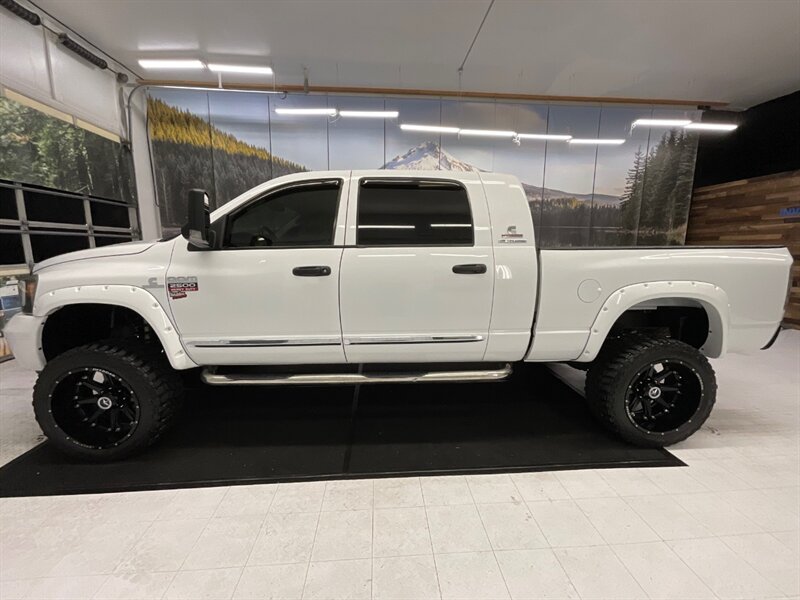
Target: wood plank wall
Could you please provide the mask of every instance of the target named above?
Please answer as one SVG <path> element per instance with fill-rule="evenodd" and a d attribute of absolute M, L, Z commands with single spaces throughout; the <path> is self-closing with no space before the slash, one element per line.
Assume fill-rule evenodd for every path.
<path fill-rule="evenodd" d="M 800 170 L 698 188 L 694 189 L 687 231 L 686 245 L 784 245 L 789 248 L 794 258 L 790 299 L 784 322 L 786 326 L 800 329 L 800 213 L 793 216 L 781 215 L 781 209 L 800 207 Z"/>

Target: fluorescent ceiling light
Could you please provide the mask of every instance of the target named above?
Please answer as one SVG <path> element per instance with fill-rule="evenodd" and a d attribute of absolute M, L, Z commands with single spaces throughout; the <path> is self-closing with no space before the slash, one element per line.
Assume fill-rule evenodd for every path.
<path fill-rule="evenodd" d="M 714 131 L 729 132 L 737 129 L 738 125 L 734 124 L 718 123 L 690 123 L 685 126 L 685 129 L 691 130 L 708 131 Z"/>
<path fill-rule="evenodd" d="M 337 112 L 335 108 L 275 108 L 275 113 L 283 115 L 314 115 L 335 116 Z"/>
<path fill-rule="evenodd" d="M 625 143 L 625 139 L 584 139 L 574 138 L 569 140 L 570 144 L 598 145 L 620 145 Z"/>
<path fill-rule="evenodd" d="M 358 229 L 415 229 L 415 225 L 358 225 Z"/>
<path fill-rule="evenodd" d="M 268 75 L 273 75 L 273 69 L 268 66 L 229 65 L 228 64 L 209 63 L 208 67 L 212 72 L 225 73 L 259 74 Z"/>
<path fill-rule="evenodd" d="M 459 133 L 459 128 L 455 127 L 438 126 L 428 125 L 403 124 L 399 125 L 402 130 L 411 131 L 430 132 L 449 133 Z"/>
<path fill-rule="evenodd" d="M 354 110 L 339 110 L 338 114 L 343 117 L 379 118 L 396 118 L 400 115 L 398 111 L 376 111 Z"/>
<path fill-rule="evenodd" d="M 443 223 L 439 224 L 437 223 L 433 223 L 429 226 L 432 228 L 469 228 L 473 226 L 470 224 L 461 224 Z"/>
<path fill-rule="evenodd" d="M 567 141 L 573 138 L 571 135 L 552 134 L 538 134 L 520 133 L 516 135 L 520 139 L 550 140 L 557 141 Z"/>
<path fill-rule="evenodd" d="M 223 92 L 249 93 L 252 94 L 278 94 L 283 95 L 287 92 L 279 90 L 257 90 L 251 89 L 225 88 L 202 86 L 192 86 L 188 85 L 182 86 L 178 85 L 156 84 L 147 86 L 150 87 L 160 89 L 174 89 L 200 91 Z"/>
<path fill-rule="evenodd" d="M 513 131 L 494 130 L 474 129 L 460 129 L 458 133 L 465 136 L 490 137 L 512 138 L 517 134 Z"/>
<path fill-rule="evenodd" d="M 690 124 L 692 120 L 684 119 L 638 119 L 631 124 L 634 126 L 663 127 L 684 127 Z"/>
<path fill-rule="evenodd" d="M 145 69 L 173 69 L 177 70 L 186 69 L 197 70 L 205 68 L 205 65 L 200 60 L 192 59 L 140 59 L 138 62 L 141 67 Z"/>

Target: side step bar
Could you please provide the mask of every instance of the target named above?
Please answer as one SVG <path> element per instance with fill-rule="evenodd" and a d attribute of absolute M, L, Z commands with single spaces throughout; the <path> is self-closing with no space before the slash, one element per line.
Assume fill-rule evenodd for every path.
<path fill-rule="evenodd" d="M 340 384 L 348 385 L 370 383 L 400 383 L 500 381 L 508 377 L 512 371 L 511 364 L 506 364 L 503 368 L 490 370 L 441 371 L 433 372 L 399 373 L 376 373 L 372 374 L 350 373 L 310 374 L 290 374 L 216 373 L 204 368 L 201 377 L 204 382 L 211 385 L 317 385 Z"/>

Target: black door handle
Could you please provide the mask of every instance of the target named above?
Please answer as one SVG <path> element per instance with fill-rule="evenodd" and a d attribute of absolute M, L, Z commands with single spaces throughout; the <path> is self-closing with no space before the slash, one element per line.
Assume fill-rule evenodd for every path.
<path fill-rule="evenodd" d="M 453 266 L 452 271 L 457 274 L 482 274 L 487 272 L 487 268 L 485 264 L 462 264 Z"/>
<path fill-rule="evenodd" d="M 295 267 L 292 272 L 294 276 L 307 277 L 329 276 L 331 273 L 331 268 L 328 266 L 301 266 L 299 267 Z"/>

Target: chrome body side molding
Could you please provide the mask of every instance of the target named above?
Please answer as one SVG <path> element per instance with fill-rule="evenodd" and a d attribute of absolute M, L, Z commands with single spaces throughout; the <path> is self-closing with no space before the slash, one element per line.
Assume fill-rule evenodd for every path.
<path fill-rule="evenodd" d="M 400 344 L 449 343 L 456 343 L 479 342 L 484 340 L 485 336 L 476 334 L 476 335 L 407 335 L 380 335 L 350 336 L 344 339 L 345 345 L 377 345 Z"/>
<path fill-rule="evenodd" d="M 192 340 L 188 342 L 189 347 L 202 348 L 258 347 L 295 346 L 319 346 L 342 345 L 341 338 L 333 336 L 323 336 L 321 337 L 293 338 L 268 338 Z M 486 339 L 484 335 L 407 335 L 350 336 L 344 339 L 344 345 L 380 345 L 403 344 L 456 343 L 480 342 Z"/>
<path fill-rule="evenodd" d="M 337 337 L 309 337 L 307 338 L 263 338 L 241 339 L 220 339 L 198 340 L 189 341 L 188 345 L 192 347 L 203 348 L 257 347 L 294 346 L 316 346 L 341 345 L 341 338 Z"/>

